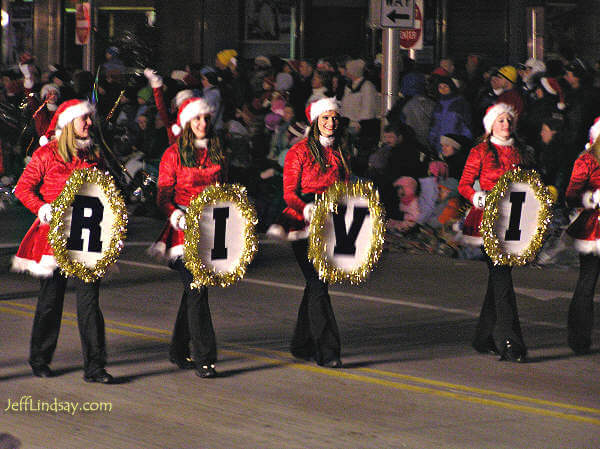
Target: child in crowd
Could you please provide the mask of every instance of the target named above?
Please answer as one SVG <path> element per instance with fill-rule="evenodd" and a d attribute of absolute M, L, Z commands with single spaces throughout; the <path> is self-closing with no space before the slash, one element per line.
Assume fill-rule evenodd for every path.
<path fill-rule="evenodd" d="M 388 223 L 388 228 L 394 233 L 406 234 L 416 227 L 419 216 L 418 183 L 413 177 L 403 176 L 396 180 L 393 184 L 396 190 L 399 201 L 399 209 L 400 215 L 399 219 L 390 219 Z"/>
<path fill-rule="evenodd" d="M 433 223 L 436 228 L 438 223 L 437 218 L 443 206 L 440 196 L 440 183 L 444 181 L 448 178 L 448 166 L 445 162 L 439 161 L 433 161 L 429 163 L 428 174 L 429 176 L 419 179 L 420 192 L 418 200 L 419 208 L 419 216 L 417 220 L 418 224 L 429 224 Z"/>

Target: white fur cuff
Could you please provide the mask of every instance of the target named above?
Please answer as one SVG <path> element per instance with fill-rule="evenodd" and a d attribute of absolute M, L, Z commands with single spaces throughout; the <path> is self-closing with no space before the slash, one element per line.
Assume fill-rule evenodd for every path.
<path fill-rule="evenodd" d="M 584 208 L 589 209 L 594 209 L 597 205 L 593 198 L 593 192 L 591 191 L 586 191 L 582 196 L 582 204 Z"/>
<path fill-rule="evenodd" d="M 312 221 L 313 212 L 314 214 L 315 204 L 313 202 L 306 204 L 306 205 L 303 210 L 303 216 L 306 222 L 310 223 L 311 219 Z"/>
<path fill-rule="evenodd" d="M 485 207 L 485 201 L 487 196 L 487 192 L 479 191 L 474 193 L 472 200 L 473 206 L 479 209 L 484 209 Z"/>
<path fill-rule="evenodd" d="M 52 208 L 51 204 L 45 203 L 46 204 L 42 205 L 38 211 L 38 217 L 43 224 L 49 224 L 52 218 Z"/>
<path fill-rule="evenodd" d="M 184 217 L 185 213 L 181 210 L 179 209 L 175 209 L 171 215 L 169 220 L 172 227 L 178 230 L 181 230 L 180 225 L 180 219 Z"/>

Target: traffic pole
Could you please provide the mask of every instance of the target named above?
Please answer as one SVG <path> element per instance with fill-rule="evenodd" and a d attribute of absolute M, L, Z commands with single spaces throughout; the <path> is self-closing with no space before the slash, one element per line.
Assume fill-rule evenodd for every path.
<path fill-rule="evenodd" d="M 383 135 L 383 128 L 385 124 L 385 116 L 391 110 L 398 98 L 399 86 L 399 78 L 402 68 L 402 61 L 400 53 L 400 31 L 398 28 L 384 27 L 382 30 L 382 43 L 383 63 L 382 68 L 383 72 L 382 81 L 382 85 L 381 130 Z"/>

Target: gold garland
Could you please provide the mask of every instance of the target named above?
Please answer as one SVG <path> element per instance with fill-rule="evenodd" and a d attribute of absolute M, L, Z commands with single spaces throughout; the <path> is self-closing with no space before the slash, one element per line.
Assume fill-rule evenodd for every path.
<path fill-rule="evenodd" d="M 186 224 L 184 250 L 184 263 L 193 276 L 194 280 L 191 284 L 191 288 L 199 288 L 203 286 L 217 286 L 225 287 L 243 278 L 248 266 L 254 257 L 258 249 L 258 241 L 255 231 L 255 227 L 258 222 L 256 211 L 247 198 L 246 187 L 236 184 L 215 184 L 208 187 L 191 201 L 186 212 Z M 233 202 L 240 211 L 245 221 L 243 236 L 244 245 L 239 262 L 233 270 L 218 273 L 206 266 L 199 255 L 200 231 L 200 220 L 204 207 L 214 205 L 219 202 Z"/>
<path fill-rule="evenodd" d="M 381 254 L 383 248 L 385 229 L 385 212 L 379 200 L 379 194 L 371 182 L 359 181 L 350 184 L 337 181 L 327 191 L 317 197 L 314 212 L 310 223 L 308 256 L 315 267 L 321 280 L 331 283 L 336 283 L 344 281 L 348 281 L 353 284 L 357 284 L 365 280 L 376 264 Z M 332 265 L 326 257 L 326 244 L 324 235 L 326 220 L 329 213 L 336 212 L 338 203 L 348 196 L 362 196 L 368 198 L 368 207 L 372 225 L 371 245 L 366 261 L 357 269 L 350 271 L 344 271 Z"/>
<path fill-rule="evenodd" d="M 128 221 L 126 207 L 122 197 L 114 182 L 112 176 L 93 167 L 74 171 L 67 181 L 61 193 L 52 204 L 53 215 L 50 224 L 50 230 L 48 234 L 48 240 L 54 251 L 54 256 L 61 271 L 66 276 L 75 276 L 86 282 L 93 282 L 104 277 L 109 266 L 113 264 L 118 258 L 124 245 Z M 67 209 L 71 206 L 77 194 L 84 183 L 92 183 L 99 186 L 107 197 L 112 211 L 115 217 L 115 221 L 112 226 L 112 237 L 108 249 L 102 258 L 96 262 L 94 268 L 90 268 L 71 258 L 69 252 L 66 247 L 67 239 L 64 232 L 65 224 L 62 218 Z"/>
<path fill-rule="evenodd" d="M 534 260 L 543 243 L 548 226 L 552 219 L 552 212 L 553 198 L 548 188 L 542 183 L 539 174 L 533 170 L 525 170 L 518 168 L 506 172 L 498 181 L 487 197 L 481 225 L 481 229 L 485 251 L 496 265 L 522 266 Z M 538 214 L 538 224 L 536 232 L 526 250 L 520 255 L 515 255 L 503 252 L 500 242 L 495 232 L 494 227 L 499 215 L 498 204 L 507 192 L 510 183 L 526 183 L 531 187 L 540 203 L 540 210 Z"/>

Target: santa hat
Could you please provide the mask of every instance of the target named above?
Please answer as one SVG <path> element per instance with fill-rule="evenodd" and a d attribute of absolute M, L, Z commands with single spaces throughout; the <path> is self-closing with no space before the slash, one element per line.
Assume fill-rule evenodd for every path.
<path fill-rule="evenodd" d="M 180 106 L 177 119 L 177 123 L 171 127 L 172 131 L 175 136 L 178 136 L 190 120 L 200 114 L 212 114 L 214 111 L 213 107 L 206 102 L 203 98 L 196 97 L 192 97 L 185 100 Z"/>
<path fill-rule="evenodd" d="M 44 135 L 40 137 L 39 142 L 41 146 L 47 144 L 52 137 L 57 139 L 60 137 L 63 128 L 77 118 L 94 113 L 94 107 L 88 102 L 84 100 L 72 99 L 61 104 L 57 109 Z"/>
<path fill-rule="evenodd" d="M 486 133 L 490 134 L 492 129 L 493 124 L 498 117 L 499 116 L 504 113 L 508 113 L 511 117 L 515 118 L 515 109 L 511 106 L 507 104 L 503 103 L 498 103 L 488 108 L 484 117 L 483 122 Z"/>
<path fill-rule="evenodd" d="M 311 103 L 307 106 L 305 112 L 308 119 L 311 124 L 319 115 L 325 112 L 330 110 L 334 111 L 339 112 L 340 108 L 340 104 L 336 98 L 328 98 L 326 97 Z"/>
<path fill-rule="evenodd" d="M 41 95 L 42 100 L 46 98 L 48 94 L 52 91 L 56 93 L 58 97 L 60 90 L 59 92 L 59 88 L 56 84 L 50 83 L 48 83 L 43 86 L 40 92 L 40 97 Z"/>
<path fill-rule="evenodd" d="M 175 105 L 177 109 L 180 107 L 185 100 L 194 96 L 193 91 L 189 89 L 185 89 L 178 91 L 174 98 Z"/>
<path fill-rule="evenodd" d="M 540 84 L 543 88 L 546 91 L 550 94 L 559 97 L 559 101 L 557 104 L 558 110 L 564 110 L 566 106 L 564 99 L 564 94 L 562 89 L 557 79 L 548 77 L 542 77 L 540 80 Z"/>
<path fill-rule="evenodd" d="M 597 117 L 594 122 L 589 131 L 589 143 L 587 146 L 588 148 L 592 146 L 600 134 L 600 117 Z"/>

